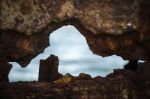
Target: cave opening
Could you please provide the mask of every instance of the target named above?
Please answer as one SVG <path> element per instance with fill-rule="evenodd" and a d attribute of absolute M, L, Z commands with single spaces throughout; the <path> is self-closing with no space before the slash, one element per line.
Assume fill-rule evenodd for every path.
<path fill-rule="evenodd" d="M 58 69 L 59 73 L 63 74 L 64 75 L 68 73 L 69 73 L 74 76 L 78 76 L 81 73 L 85 73 L 90 75 L 93 77 L 100 76 L 104 77 L 110 73 L 113 72 L 113 69 L 120 69 L 124 68 L 124 65 L 128 63 L 128 61 L 124 60 L 120 57 L 116 55 L 115 55 L 104 57 L 93 54 L 89 47 L 85 38 L 74 26 L 68 25 L 69 26 L 64 26 L 60 28 L 51 34 L 50 37 L 51 53 L 59 57 L 59 67 Z"/>
<path fill-rule="evenodd" d="M 50 34 L 49 38 L 50 46 L 49 46 L 45 49 L 43 53 L 40 54 L 32 60 L 28 66 L 24 68 L 21 68 L 21 67 L 18 63 L 14 62 L 10 62 L 13 66 L 9 74 L 9 80 L 10 82 L 21 81 L 36 81 L 38 80 L 39 70 L 39 62 L 41 59 L 43 60 L 47 59 L 50 55 L 51 54 L 55 55 L 59 57 L 59 65 L 58 69 L 59 73 L 63 74 L 64 75 L 68 73 L 69 73 L 74 76 L 78 76 L 81 73 L 85 73 L 90 75 L 93 77 L 100 76 L 104 77 L 110 73 L 112 73 L 114 69 L 121 69 L 125 67 L 123 66 L 129 62 L 126 60 L 124 60 L 120 57 L 116 55 L 115 55 L 104 57 L 93 54 L 91 50 L 90 50 L 85 38 L 74 26 L 69 25 L 67 26 L 63 26 L 52 33 Z"/>

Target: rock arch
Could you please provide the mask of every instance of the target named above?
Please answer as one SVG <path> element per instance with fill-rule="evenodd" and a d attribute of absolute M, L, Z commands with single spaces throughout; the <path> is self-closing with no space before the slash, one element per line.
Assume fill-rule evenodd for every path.
<path fill-rule="evenodd" d="M 142 90 L 143 83 L 145 82 L 149 82 L 149 70 L 149 65 L 150 53 L 149 55 L 150 47 L 150 34 L 149 36 L 150 28 L 149 30 L 150 22 L 150 16 L 149 12 L 150 8 L 150 1 L 146 0 L 84 0 L 26 0 L 26 2 L 23 0 L 0 0 L 0 54 L 0 62 L 1 68 L 8 68 L 1 70 L 0 74 L 7 74 L 10 68 L 7 67 L 7 61 L 17 61 L 24 66 L 36 55 L 45 49 L 46 46 L 48 46 L 48 38 L 49 33 L 61 26 L 67 24 L 74 25 L 86 38 L 90 48 L 94 53 L 104 55 L 116 54 L 126 59 L 131 60 L 145 60 L 148 62 L 139 66 L 144 68 L 138 70 L 138 75 L 137 73 L 136 78 L 140 77 L 140 80 L 137 80 L 138 85 Z M 145 90 L 141 96 L 150 96 Z M 144 87 L 147 92 L 150 89 L 145 87 L 150 85 L 147 83 Z M 0 82 L 4 81 L 6 77 L 0 78 Z M 117 77 L 115 74 L 114 72 L 115 77 Z"/>

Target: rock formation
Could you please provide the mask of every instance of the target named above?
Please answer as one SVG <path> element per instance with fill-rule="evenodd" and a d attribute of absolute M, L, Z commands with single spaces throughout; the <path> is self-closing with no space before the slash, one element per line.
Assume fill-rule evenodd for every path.
<path fill-rule="evenodd" d="M 137 90 L 135 85 L 133 85 L 133 81 L 135 81 L 134 76 L 135 76 L 133 72 L 127 71 L 123 70 L 125 71 L 120 71 L 122 72 L 117 71 L 112 75 L 111 75 L 106 78 L 97 77 L 95 78 L 91 78 L 87 75 L 83 74 L 76 78 L 69 75 L 67 75 L 58 80 L 57 80 L 54 82 L 30 82 L 24 82 L 12 83 L 10 84 L 4 83 L 0 85 L 0 88 L 3 89 L 0 94 L 0 98 L 3 99 L 139 99 L 138 90 Z M 121 77 L 116 77 L 119 75 Z M 148 99 L 146 98 L 145 98 L 143 99 Z"/>
<path fill-rule="evenodd" d="M 8 74 L 10 67 L 8 67 L 8 62 L 13 61 L 18 62 L 24 67 L 28 64 L 30 60 L 43 51 L 49 44 L 49 36 L 51 32 L 55 30 L 64 25 L 73 25 L 83 34 L 86 39 L 90 49 L 95 54 L 105 56 L 116 54 L 123 57 L 124 59 L 133 60 L 145 60 L 146 63 L 139 65 L 137 70 L 134 75 L 128 72 L 123 71 L 112 74 L 108 76 L 109 80 L 102 79 L 97 83 L 106 84 L 103 82 L 110 82 L 108 86 L 104 85 L 109 93 L 114 96 L 112 97 L 118 96 L 117 92 L 120 92 L 119 88 L 129 85 L 131 87 L 126 87 L 122 89 L 119 99 L 127 99 L 131 95 L 130 99 L 149 99 L 150 95 L 149 91 L 150 73 L 149 65 L 150 53 L 150 13 L 150 1 L 148 0 L 0 0 L 0 69 L 0 75 L 5 75 L 0 77 L 0 82 L 7 81 L 6 75 Z M 8 93 L 14 95 L 10 88 L 14 85 L 9 84 L 4 87 L 1 83 L 1 92 L 6 94 Z M 60 87 L 64 87 L 66 85 L 58 85 L 59 88 L 55 89 L 60 91 L 59 95 L 57 94 L 53 94 L 53 99 L 57 95 L 62 97 L 63 91 L 69 97 L 69 92 L 74 92 L 75 91 L 69 91 L 59 90 Z M 82 91 L 82 86 L 79 87 L 75 86 L 75 88 L 81 92 L 75 92 L 74 95 L 79 94 L 83 91 L 83 96 L 74 99 L 87 99 L 87 97 L 84 93 L 86 89 Z M 108 99 L 107 95 L 104 90 L 102 97 L 97 98 Z M 125 77 L 132 77 L 136 80 L 130 80 Z M 136 85 L 135 90 L 129 89 Z M 43 63 L 47 65 L 49 60 Z M 125 81 L 129 81 L 130 84 L 126 84 Z M 113 91 L 115 88 L 117 88 L 114 94 Z M 28 86 L 32 89 L 32 84 Z M 70 84 L 68 84 L 67 88 L 70 88 Z M 126 76 L 121 76 L 125 73 L 126 73 Z M 93 81 L 95 85 L 94 79 L 92 79 L 91 82 Z M 36 84 L 40 86 L 40 82 Z M 82 84 L 84 81 L 82 82 L 78 81 Z M 29 85 L 26 82 L 25 85 Z M 57 87 L 54 83 L 54 87 Z M 90 82 L 86 81 L 90 84 L 91 86 Z M 94 86 L 90 88 L 91 90 Z M 138 97 L 135 96 L 141 95 Z M 37 88 L 36 86 L 33 88 Z M 144 96 L 144 98 L 140 96 Z"/>
<path fill-rule="evenodd" d="M 150 71 L 149 73 L 150 69 L 150 62 L 148 61 L 143 64 L 139 64 L 138 66 L 138 70 L 136 75 L 136 79 L 137 81 L 136 82 L 140 91 L 140 98 L 142 99 L 146 99 L 150 98 Z"/>
<path fill-rule="evenodd" d="M 24 57 L 33 57 L 42 51 L 48 44 L 48 36 L 51 32 L 64 25 L 70 24 L 75 26 L 86 38 L 90 48 L 95 54 L 103 55 L 104 56 L 114 54 L 114 53 L 124 57 L 125 58 L 130 60 L 133 59 L 147 59 L 148 55 L 149 46 L 148 41 L 149 43 L 149 34 L 148 36 L 149 30 L 149 16 L 148 10 L 143 9 L 143 7 L 149 8 L 149 1 L 137 0 L 101 0 L 103 1 L 95 0 L 61 0 L 63 1 L 55 0 L 14 0 L 16 1 L 10 0 L 0 0 L 0 29 L 1 33 L 0 40 L 4 44 L 0 46 L 0 54 L 2 54 L 1 58 L 5 58 L 10 61 L 14 60 L 19 61 L 22 66 L 27 65 L 27 61 Z M 6 49 L 15 49 L 15 51 L 11 50 L 7 50 L 5 54 L 4 53 Z M 14 38 L 13 40 L 8 38 Z M 42 39 L 37 39 L 40 37 Z"/>
<path fill-rule="evenodd" d="M 54 81 L 62 76 L 62 75 L 58 73 L 58 69 L 59 61 L 58 57 L 57 57 L 53 55 L 51 55 L 48 59 L 44 60 L 41 60 L 40 63 L 39 75 L 39 79 L 37 80 L 42 81 L 48 81 L 46 82 Z"/>
<path fill-rule="evenodd" d="M 133 71 L 136 71 L 138 68 L 138 60 L 130 60 L 129 63 L 124 66 L 124 70 L 125 69 Z"/>
<path fill-rule="evenodd" d="M 10 69 L 11 71 L 12 65 L 7 62 L 3 61 L 0 61 L 0 82 L 8 82 L 9 81 L 8 76 Z"/>

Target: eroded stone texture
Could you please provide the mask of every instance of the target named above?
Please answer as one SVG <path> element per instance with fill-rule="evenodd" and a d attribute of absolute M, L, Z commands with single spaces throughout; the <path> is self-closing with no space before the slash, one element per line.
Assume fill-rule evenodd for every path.
<path fill-rule="evenodd" d="M 8 61 L 16 61 L 20 63 L 24 66 L 36 55 L 45 49 L 48 45 L 48 40 L 50 32 L 55 30 L 64 25 L 73 25 L 84 35 L 91 50 L 96 54 L 104 56 L 109 55 L 116 54 L 121 56 L 126 59 L 133 60 L 145 60 L 149 63 L 150 55 L 150 40 L 149 36 L 150 28 L 150 12 L 149 14 L 150 8 L 149 9 L 150 0 L 0 0 L 0 56 L 0 64 L 3 64 Z M 53 95 L 59 98 L 64 95 L 65 97 L 64 99 L 75 93 L 76 99 L 80 99 L 88 98 L 87 92 L 95 95 L 89 97 L 96 97 L 104 99 L 109 99 L 106 89 L 110 93 L 111 99 L 116 99 L 116 95 L 120 99 L 137 99 L 138 94 L 132 85 L 139 84 L 135 87 L 137 88 L 145 90 L 144 93 L 140 92 L 143 95 L 148 99 L 149 95 L 149 78 L 150 70 L 148 65 L 146 65 L 141 67 L 142 69 L 138 69 L 137 75 L 136 76 L 129 72 L 121 71 L 123 75 L 118 73 L 107 77 L 108 79 L 104 79 L 99 82 L 101 85 L 106 84 L 106 87 L 102 86 L 97 88 L 101 91 L 97 93 L 97 90 L 96 83 L 90 83 L 94 80 L 85 80 L 74 82 L 72 84 L 78 83 L 80 87 L 69 87 L 70 83 L 66 88 L 69 88 L 69 90 L 63 90 L 66 84 L 62 84 L 60 87 L 54 86 L 55 89 Z M 3 91 L 12 95 L 16 94 L 14 90 L 10 92 L 9 87 L 2 86 Z M 88 83 L 86 86 L 90 87 L 89 90 L 83 86 L 87 81 Z M 79 88 L 79 97 L 75 90 L 71 90 L 75 88 L 77 91 Z M 124 76 L 124 72 L 128 76 L 127 78 Z M 8 69 L 6 71 L 3 69 L 7 75 Z M 96 91 L 91 92 L 92 88 Z M 134 77 L 131 81 L 130 77 Z M 142 86 L 143 83 L 145 87 L 139 87 Z M 143 69 L 146 66 L 147 69 Z M 52 98 L 52 96 L 46 96 Z M 35 89 L 38 90 L 37 86 Z M 28 94 L 24 96 L 28 96 L 29 92 Z M 138 82 L 142 82 L 141 84 Z M 21 87 L 21 89 L 25 89 Z M 34 97 L 35 95 L 31 95 Z M 139 81 L 136 80 L 139 79 Z"/>
<path fill-rule="evenodd" d="M 136 90 L 136 86 L 134 83 L 135 79 L 134 78 L 135 74 L 133 72 L 127 71 L 115 71 L 115 73 L 114 74 L 110 74 L 107 78 L 95 77 L 97 78 L 90 78 L 90 76 L 85 74 L 82 74 L 78 77 L 72 77 L 71 75 L 67 75 L 59 79 L 54 82 L 27 82 L 9 83 L 4 83 L 0 84 L 0 89 L 1 87 L 0 94 L 0 98 L 3 99 L 28 99 L 142 99 L 144 98 L 139 98 L 138 90 Z"/>
<path fill-rule="evenodd" d="M 0 53 L 5 52 L 2 50 L 5 45 L 7 49 L 15 49 L 14 55 L 8 51 L 4 54 L 10 54 L 3 57 L 12 56 L 10 57 L 18 62 L 21 57 L 23 61 L 19 62 L 24 65 L 28 63 L 22 58 L 22 55 L 28 57 L 37 55 L 37 53 L 41 52 L 47 46 L 48 42 L 48 33 L 49 33 L 65 24 L 66 20 L 68 22 L 67 24 L 75 25 L 85 36 L 92 51 L 97 54 L 105 56 L 107 55 L 116 54 L 122 56 L 127 59 L 147 59 L 149 48 L 146 47 L 150 45 L 145 43 L 149 42 L 149 34 L 148 36 L 149 27 L 148 23 L 150 23 L 148 16 L 149 16 L 148 10 L 149 8 L 149 1 L 131 0 L 100 0 L 102 1 L 96 0 L 53 0 L 1 0 L 0 5 L 0 29 L 6 32 L 11 39 L 15 36 L 12 35 L 21 35 L 14 39 L 13 43 L 9 44 L 9 46 L 4 43 L 2 47 L 0 47 Z M 19 42 L 19 47 L 14 47 L 16 42 Z M 146 6 L 147 10 L 144 10 L 144 5 Z M 14 32 L 9 31 L 7 30 L 13 30 Z M 5 40 L 9 40 L 11 41 L 9 38 Z M 17 52 L 21 52 L 21 55 Z M 90 35 L 89 37 L 86 35 Z M 4 42 L 2 39 L 2 43 Z M 133 52 L 132 54 L 129 52 Z"/>
<path fill-rule="evenodd" d="M 53 81 L 61 77 L 62 75 L 58 73 L 58 70 L 59 60 L 57 56 L 51 55 L 48 59 L 44 60 L 41 60 L 40 62 L 39 75 L 39 79 L 37 80 L 42 81 L 49 81 L 47 82 Z"/>
<path fill-rule="evenodd" d="M 1 58 L 11 56 L 12 59 L 18 61 L 23 65 L 27 64 L 26 59 L 23 58 L 23 56 L 30 57 L 32 58 L 40 52 L 47 46 L 48 42 L 48 33 L 49 33 L 66 24 L 75 25 L 82 33 L 86 38 L 91 50 L 96 54 L 104 56 L 114 54 L 120 55 L 126 59 L 133 60 L 143 59 L 147 60 L 149 56 L 149 24 L 150 22 L 148 17 L 149 15 L 149 7 L 148 5 L 150 1 L 138 0 L 79 0 L 20 0 L 0 0 L 0 27 L 3 35 L 3 29 L 6 34 L 10 38 L 15 37 L 12 35 L 21 35 L 14 38 L 13 42 L 9 44 L 4 43 L 2 47 L 0 47 L 0 54 L 2 54 Z M 17 52 L 6 51 L 4 56 L 4 47 L 7 49 L 13 49 Z M 7 42 L 11 42 L 12 40 L 6 38 Z M 144 11 L 144 5 L 147 8 Z M 5 35 L 0 37 L 1 40 Z M 3 44 L 4 40 L 1 41 Z M 14 31 L 13 33 L 10 31 Z"/>
<path fill-rule="evenodd" d="M 47 25 L 53 21 L 57 21 L 69 19 L 75 17 L 73 18 L 79 19 L 86 29 L 88 29 L 94 34 L 104 33 L 115 34 L 119 34 L 123 33 L 123 31 L 129 28 L 135 29 L 137 27 L 138 19 L 138 12 L 140 7 L 137 5 L 139 4 L 138 0 L 86 0 L 36 0 L 15 0 L 17 1 L 11 0 L 2 0 L 0 4 L 1 6 L 1 14 L 0 18 L 2 22 L 0 29 L 14 29 L 20 32 L 23 32 L 29 35 L 39 31 L 40 30 Z"/>
<path fill-rule="evenodd" d="M 49 34 L 47 34 L 41 35 L 41 33 L 37 33 L 37 34 L 32 36 L 28 36 L 24 34 L 20 34 L 20 33 L 13 30 L 0 30 L 0 60 L 12 61 L 21 63 L 21 67 L 22 65 L 23 67 L 27 65 L 31 60 L 34 57 L 39 53 L 43 51 L 44 51 L 44 50 L 49 44 Z"/>

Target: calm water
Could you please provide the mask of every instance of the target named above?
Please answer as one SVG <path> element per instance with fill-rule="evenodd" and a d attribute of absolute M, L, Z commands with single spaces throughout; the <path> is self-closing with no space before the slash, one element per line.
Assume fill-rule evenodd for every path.
<path fill-rule="evenodd" d="M 63 74 L 69 73 L 75 76 L 79 75 L 80 72 L 89 74 L 93 77 L 100 75 L 100 76 L 104 77 L 110 73 L 113 72 L 113 69 L 122 68 L 123 68 L 124 65 L 128 63 L 128 61 L 123 60 L 121 57 L 114 55 L 107 57 L 103 57 L 95 55 L 90 51 L 86 41 L 84 37 L 81 34 L 75 27 L 71 26 L 64 26 L 55 31 L 50 35 L 50 42 L 51 47 L 47 47 L 44 52 L 44 53 L 39 54 L 36 58 L 34 58 L 28 66 L 29 67 L 23 68 L 21 68 L 20 65 L 14 62 L 9 62 L 14 65 L 9 74 L 9 79 L 11 82 L 16 81 L 31 81 L 36 80 L 38 79 L 39 65 L 39 60 L 41 59 L 45 59 L 51 54 L 58 56 L 60 61 L 59 65 L 59 69 L 58 71 Z"/>

